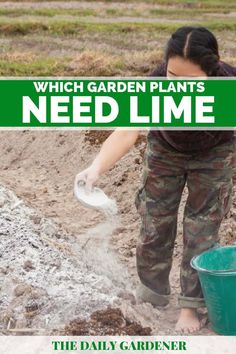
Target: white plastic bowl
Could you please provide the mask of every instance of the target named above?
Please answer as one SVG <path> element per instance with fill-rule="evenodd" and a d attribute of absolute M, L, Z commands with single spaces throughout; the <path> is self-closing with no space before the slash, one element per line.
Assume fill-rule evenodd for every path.
<path fill-rule="evenodd" d="M 95 187 L 91 191 L 87 192 L 85 188 L 85 184 L 82 182 L 77 183 L 74 188 L 74 193 L 78 201 L 86 207 L 100 209 L 102 209 L 111 202 L 111 198 L 110 200 L 105 193 L 99 188 Z"/>

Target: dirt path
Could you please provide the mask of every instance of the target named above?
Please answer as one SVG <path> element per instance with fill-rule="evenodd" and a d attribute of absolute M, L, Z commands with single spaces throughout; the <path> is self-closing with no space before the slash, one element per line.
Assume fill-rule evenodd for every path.
<path fill-rule="evenodd" d="M 60 8 L 67 9 L 81 9 L 79 8 L 86 9 L 115 9 L 122 10 L 133 9 L 134 7 L 139 10 L 140 9 L 144 10 L 145 9 L 155 9 L 172 8 L 176 8 L 176 5 L 170 6 L 161 5 L 152 3 L 145 3 L 145 1 L 141 2 L 122 2 L 114 1 L 116 2 L 90 1 L 66 1 L 68 2 L 60 1 L 50 1 L 26 2 L 22 1 L 12 2 L 8 1 L 4 2 L 1 1 L 1 7 L 7 9 L 11 8 L 20 9 L 38 9 L 43 8 L 56 9 Z"/>

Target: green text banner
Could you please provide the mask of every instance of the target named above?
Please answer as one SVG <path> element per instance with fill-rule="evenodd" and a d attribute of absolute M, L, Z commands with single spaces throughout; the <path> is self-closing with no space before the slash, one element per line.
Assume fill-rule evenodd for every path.
<path fill-rule="evenodd" d="M 0 127 L 21 127 L 25 128 L 32 127 L 91 127 L 95 128 L 124 127 L 132 127 L 137 128 L 150 127 L 154 129 L 163 128 L 169 129 L 173 128 L 182 129 L 224 128 L 228 129 L 236 126 L 236 79 L 191 79 L 171 80 L 160 78 L 141 79 L 137 78 L 122 79 L 116 78 L 26 78 L 2 78 L 0 82 L 1 103 L 0 118 Z"/>

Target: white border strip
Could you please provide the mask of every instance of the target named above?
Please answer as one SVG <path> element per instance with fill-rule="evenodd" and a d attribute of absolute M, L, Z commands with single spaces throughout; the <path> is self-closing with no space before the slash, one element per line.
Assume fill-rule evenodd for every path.
<path fill-rule="evenodd" d="M 66 353 L 110 353 L 121 354 L 166 353 L 205 354 L 235 354 L 236 342 L 236 336 L 183 336 L 129 337 L 131 336 L 124 337 L 118 336 L 114 337 L 64 337 L 22 336 L 2 336 L 0 339 L 1 354 L 59 354 Z M 66 345 L 66 342 L 73 343 L 74 349 L 54 350 L 54 346 L 53 342 L 62 342 L 65 349 Z M 95 349 L 99 342 L 105 342 L 106 349 Z M 134 351 L 132 345 L 138 347 L 138 343 L 143 343 L 143 349 Z M 151 348 L 152 344 L 157 342 L 158 349 L 149 349 L 145 350 L 145 346 Z M 186 350 L 182 350 L 177 348 L 182 348 L 185 344 Z M 168 345 L 169 345 L 176 349 L 168 349 Z M 81 349 L 82 345 L 81 344 L 83 341 L 83 345 L 84 350 Z M 57 348 L 61 348 L 60 343 Z M 110 342 L 114 343 L 113 347 Z M 166 346 L 162 343 L 166 342 Z M 70 348 L 70 343 L 67 347 Z M 94 342 L 94 348 L 92 346 Z"/>

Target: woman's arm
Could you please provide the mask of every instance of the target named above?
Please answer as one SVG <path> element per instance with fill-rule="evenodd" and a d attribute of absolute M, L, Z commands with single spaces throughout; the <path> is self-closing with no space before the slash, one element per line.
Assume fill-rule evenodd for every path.
<path fill-rule="evenodd" d="M 78 174 L 75 179 L 75 183 L 78 183 L 80 181 L 84 181 L 86 184 L 86 189 L 90 191 L 93 185 L 101 175 L 107 171 L 119 160 L 124 156 L 135 143 L 139 135 L 139 130 L 126 130 L 116 129 L 105 141 L 102 146 L 100 151 L 90 166 L 86 169 Z"/>

